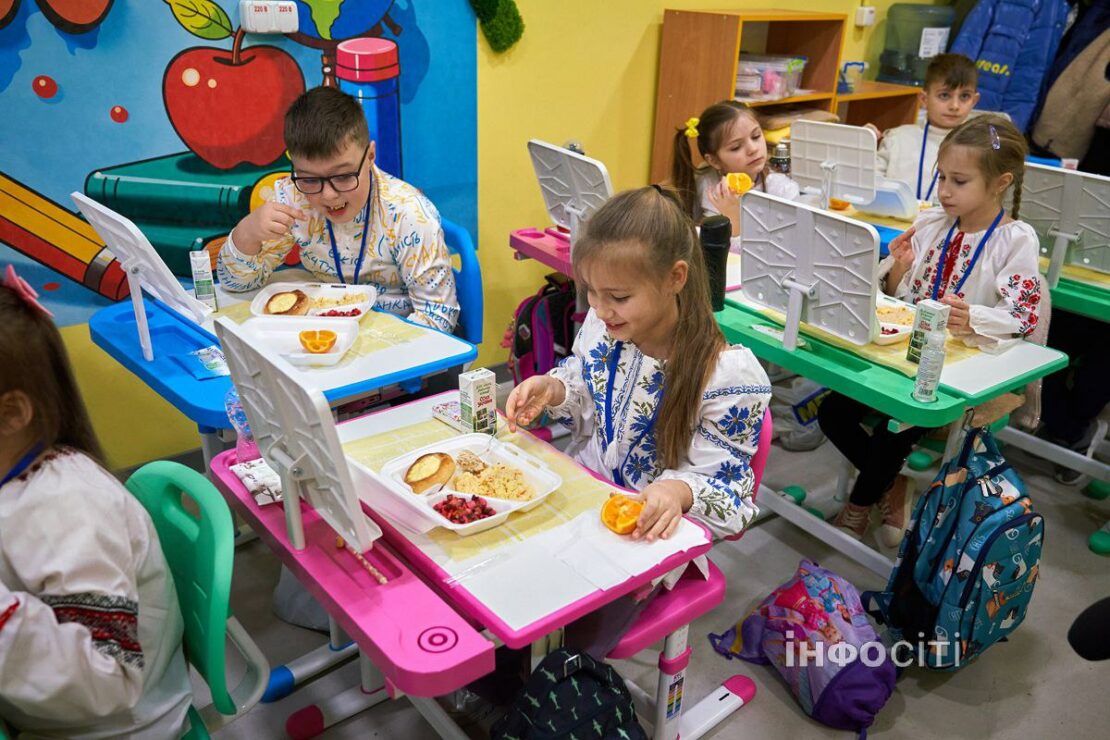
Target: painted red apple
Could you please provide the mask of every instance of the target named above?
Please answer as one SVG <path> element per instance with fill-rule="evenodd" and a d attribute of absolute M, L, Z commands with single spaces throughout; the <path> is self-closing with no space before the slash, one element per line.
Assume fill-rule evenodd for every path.
<path fill-rule="evenodd" d="M 208 47 L 194 47 L 181 51 L 170 63 L 163 78 L 163 96 L 168 117 L 180 138 L 201 159 L 219 169 L 229 169 L 243 162 L 266 166 L 284 153 L 283 119 L 286 109 L 305 89 L 302 73 L 293 58 L 283 50 L 270 46 L 241 47 L 242 31 L 238 31 L 233 50 Z"/>

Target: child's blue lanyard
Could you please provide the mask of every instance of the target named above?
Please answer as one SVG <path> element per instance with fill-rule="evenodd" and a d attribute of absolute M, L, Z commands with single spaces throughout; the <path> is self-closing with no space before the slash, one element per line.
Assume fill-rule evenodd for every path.
<path fill-rule="evenodd" d="M 927 193 L 923 199 L 921 196 L 921 188 L 922 184 L 924 160 L 929 130 L 929 124 L 927 120 L 924 129 L 924 133 L 919 158 L 919 168 L 916 193 L 918 200 L 930 201 L 933 190 L 937 181 L 939 171 L 934 171 L 931 183 Z"/>
<path fill-rule="evenodd" d="M 27 454 L 22 457 L 0 482 L 1 487 L 20 475 L 30 466 L 43 450 L 43 445 L 40 443 L 34 446 Z"/>
<path fill-rule="evenodd" d="M 369 228 L 369 217 L 370 199 L 368 199 L 363 212 L 363 232 L 361 240 L 360 251 L 355 265 L 354 282 L 357 286 L 363 263 L 365 255 L 367 235 Z M 336 269 L 337 275 L 340 282 L 346 284 L 342 270 L 340 257 L 331 222 L 329 219 L 326 223 L 331 245 L 331 252 Z"/>
<path fill-rule="evenodd" d="M 605 406 L 605 442 L 607 448 L 616 444 L 612 406 L 612 399 L 617 367 L 624 343 L 618 340 L 610 354 L 608 365 L 608 382 L 606 387 Z M 612 471 L 612 480 L 618 485 L 622 486 L 626 485 L 621 471 L 631 455 L 632 451 L 640 444 L 645 437 L 653 431 L 659 411 L 659 405 L 656 405 L 651 418 L 648 423 L 628 448 L 623 461 Z"/>
<path fill-rule="evenodd" d="M 958 294 L 973 270 L 986 244 L 1004 215 L 1004 209 L 1000 209 L 998 214 L 985 232 L 977 247 L 967 268 L 955 286 L 952 292 Z M 952 226 L 946 236 L 936 269 L 936 274 L 931 296 L 933 300 L 937 300 L 947 254 L 951 239 L 959 223 L 958 218 Z"/>

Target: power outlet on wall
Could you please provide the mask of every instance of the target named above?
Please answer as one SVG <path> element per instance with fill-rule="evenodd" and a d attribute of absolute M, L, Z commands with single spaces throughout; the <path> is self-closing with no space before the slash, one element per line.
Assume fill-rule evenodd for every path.
<path fill-rule="evenodd" d="M 856 9 L 855 20 L 855 26 L 860 28 L 867 27 L 874 25 L 876 21 L 876 8 L 873 6 L 861 6 Z"/>
<path fill-rule="evenodd" d="M 240 0 L 239 7 L 241 25 L 246 32 L 260 34 L 275 34 L 292 33 L 298 31 L 298 15 L 296 3 L 289 0 Z"/>

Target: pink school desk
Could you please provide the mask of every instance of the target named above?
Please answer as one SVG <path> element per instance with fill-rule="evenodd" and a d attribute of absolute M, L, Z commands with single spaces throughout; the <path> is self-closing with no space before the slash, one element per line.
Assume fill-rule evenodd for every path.
<path fill-rule="evenodd" d="M 533 259 L 565 275 L 573 277 L 573 272 L 570 255 L 570 246 L 569 233 L 558 227 L 549 227 L 543 230 L 536 228 L 526 228 L 510 232 L 509 242 L 516 259 Z M 726 283 L 726 292 L 740 288 L 740 262 L 738 254 L 730 253 L 727 266 Z"/>
<path fill-rule="evenodd" d="M 484 629 L 510 647 L 523 647 L 710 550 L 710 534 L 697 524 L 699 545 L 673 555 L 610 589 L 597 589 L 568 605 L 525 624 L 509 625 L 492 606 L 469 591 L 465 580 L 456 581 L 409 538 L 417 539 L 363 503 L 364 510 L 382 527 L 383 537 L 365 557 L 390 579 L 382 586 L 370 577 L 347 551 L 336 549 L 334 532 L 308 507 L 303 506 L 306 550 L 294 551 L 286 535 L 284 515 L 280 505 L 258 506 L 229 469 L 235 457 L 233 449 L 214 458 L 212 466 L 213 480 L 229 502 L 327 610 L 381 673 L 391 696 L 399 690 L 416 698 L 443 695 L 493 670 L 495 643 L 480 633 Z M 339 426 L 340 438 L 345 441 L 372 433 L 383 427 L 411 424 L 431 418 L 431 406 L 440 399 L 430 398 L 390 409 Z"/>

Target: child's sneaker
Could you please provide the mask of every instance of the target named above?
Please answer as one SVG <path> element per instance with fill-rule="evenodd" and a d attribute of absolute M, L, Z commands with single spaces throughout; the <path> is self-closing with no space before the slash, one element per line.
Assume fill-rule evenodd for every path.
<path fill-rule="evenodd" d="M 870 521 L 871 506 L 861 506 L 847 502 L 834 519 L 833 525 L 855 539 L 860 540 L 867 531 Z"/>
<path fill-rule="evenodd" d="M 910 501 L 909 480 L 906 476 L 898 474 L 890 487 L 886 490 L 878 503 L 879 509 L 882 516 L 882 523 L 879 530 L 878 539 L 883 546 L 890 548 L 897 548 L 903 539 L 910 515 Z"/>

